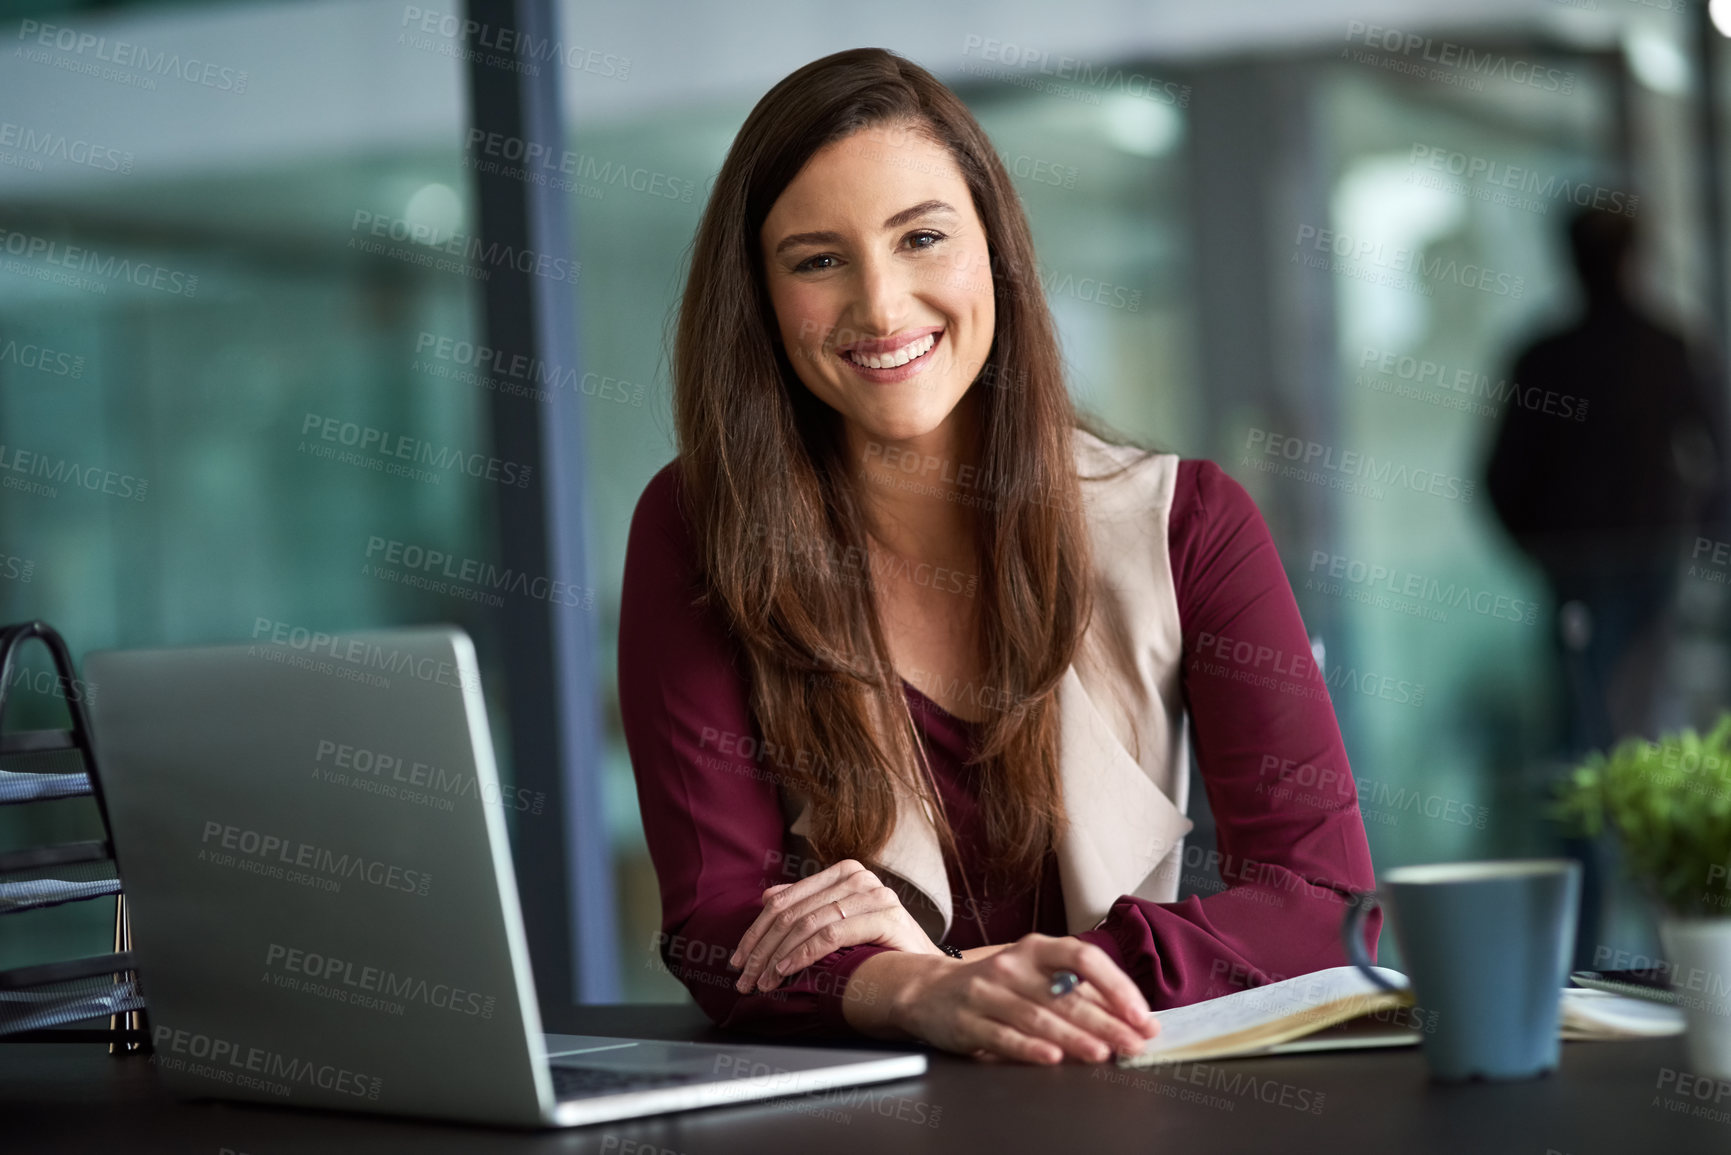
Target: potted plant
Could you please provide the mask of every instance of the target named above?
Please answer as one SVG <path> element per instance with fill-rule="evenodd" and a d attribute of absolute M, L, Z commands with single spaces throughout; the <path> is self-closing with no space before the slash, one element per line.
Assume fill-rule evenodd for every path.
<path fill-rule="evenodd" d="M 1652 742 L 1631 737 L 1607 753 L 1593 752 L 1560 787 L 1558 814 L 1591 838 L 1608 829 L 1614 833 L 1631 873 L 1643 882 L 1661 909 L 1660 936 L 1687 1024 L 1687 1049 L 1698 1073 L 1731 1080 L 1731 713 L 1726 713 L 1705 737 L 1687 729 Z"/>

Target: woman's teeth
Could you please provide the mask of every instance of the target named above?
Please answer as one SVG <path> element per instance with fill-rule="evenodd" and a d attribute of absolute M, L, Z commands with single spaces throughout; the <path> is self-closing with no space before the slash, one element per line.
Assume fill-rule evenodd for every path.
<path fill-rule="evenodd" d="M 892 353 L 879 355 L 849 352 L 846 356 L 855 363 L 869 368 L 884 369 L 899 367 L 923 355 L 934 346 L 938 334 L 929 334 L 903 346 Z"/>

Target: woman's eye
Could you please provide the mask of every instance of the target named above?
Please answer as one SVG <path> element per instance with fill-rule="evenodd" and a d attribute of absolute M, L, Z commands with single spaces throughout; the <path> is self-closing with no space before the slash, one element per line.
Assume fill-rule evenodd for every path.
<path fill-rule="evenodd" d="M 808 258 L 794 266 L 793 271 L 797 273 L 809 271 L 825 271 L 836 266 L 834 264 L 824 265 L 816 264 L 821 261 L 835 262 L 837 258 L 830 254 L 819 254 Z M 945 234 L 930 230 L 922 230 L 911 234 L 907 238 L 911 243 L 924 239 L 930 240 L 929 244 L 912 244 L 914 249 L 930 249 L 946 238 Z"/>

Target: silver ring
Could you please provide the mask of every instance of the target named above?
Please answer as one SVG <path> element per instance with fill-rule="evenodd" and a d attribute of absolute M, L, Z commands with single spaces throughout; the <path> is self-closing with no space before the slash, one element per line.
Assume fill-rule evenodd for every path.
<path fill-rule="evenodd" d="M 1074 970 L 1062 969 L 1055 972 L 1051 975 L 1049 989 L 1050 993 L 1055 999 L 1071 993 L 1083 980 Z"/>
<path fill-rule="evenodd" d="M 832 900 L 837 907 L 839 913 L 842 919 L 846 919 L 847 915 L 838 900 Z"/>

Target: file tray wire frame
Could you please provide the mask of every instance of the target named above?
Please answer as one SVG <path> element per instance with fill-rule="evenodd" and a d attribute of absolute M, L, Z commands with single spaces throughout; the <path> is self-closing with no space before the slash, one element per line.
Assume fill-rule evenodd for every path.
<path fill-rule="evenodd" d="M 102 867 L 114 863 L 111 833 L 84 705 L 84 691 L 63 638 L 44 621 L 0 626 L 0 758 L 75 752 L 84 765 L 81 773 L 33 773 L 0 771 L 0 806 L 22 806 L 82 796 L 92 797 L 104 832 L 100 840 L 0 851 L 0 917 L 23 917 L 42 908 L 109 897 L 115 900 L 113 954 L 54 961 L 0 970 L 0 1042 L 106 1042 L 112 1055 L 136 1054 L 150 1051 L 145 1006 L 134 961 L 129 913 L 115 865 L 112 879 Z M 69 729 L 6 731 L 3 722 L 13 689 L 20 647 L 39 639 L 49 651 L 69 716 Z M 62 1024 L 98 1018 L 108 1015 L 107 1029 L 67 1027 Z"/>

